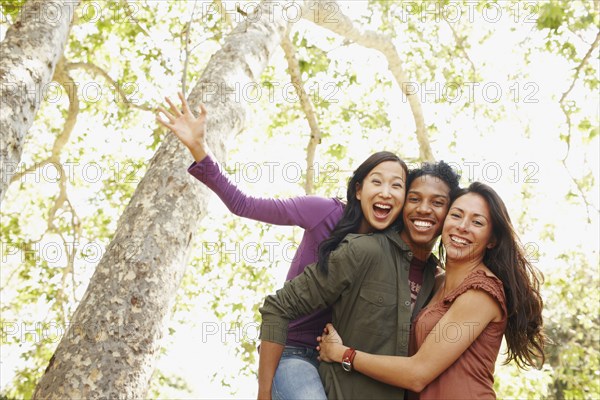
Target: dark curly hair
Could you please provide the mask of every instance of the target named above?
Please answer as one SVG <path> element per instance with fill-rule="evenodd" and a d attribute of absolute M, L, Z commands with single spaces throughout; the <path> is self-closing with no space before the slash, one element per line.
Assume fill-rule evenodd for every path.
<path fill-rule="evenodd" d="M 442 160 L 435 162 L 424 162 L 419 168 L 411 169 L 408 175 L 407 182 L 407 191 L 417 178 L 424 176 L 431 176 L 439 179 L 445 183 L 450 189 L 450 201 L 452 201 L 455 197 L 460 188 L 459 184 L 460 176 L 450 165 Z"/>

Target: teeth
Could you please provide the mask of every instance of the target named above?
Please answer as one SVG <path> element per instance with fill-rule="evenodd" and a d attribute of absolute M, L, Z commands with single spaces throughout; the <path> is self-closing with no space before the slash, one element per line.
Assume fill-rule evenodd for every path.
<path fill-rule="evenodd" d="M 430 227 L 433 225 L 432 223 L 427 221 L 415 220 L 414 223 L 416 226 L 429 228 Z"/>
<path fill-rule="evenodd" d="M 462 244 L 467 244 L 470 243 L 466 240 L 458 237 L 452 236 L 450 237 L 452 241 Z"/>
<path fill-rule="evenodd" d="M 375 207 L 387 210 L 390 209 L 391 209 L 391 205 L 383 204 L 374 204 L 374 208 Z"/>

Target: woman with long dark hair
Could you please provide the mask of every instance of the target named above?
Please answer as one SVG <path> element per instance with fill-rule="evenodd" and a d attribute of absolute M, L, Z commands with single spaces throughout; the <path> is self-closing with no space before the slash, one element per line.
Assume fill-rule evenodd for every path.
<path fill-rule="evenodd" d="M 442 242 L 446 252 L 446 278 L 427 307 L 423 308 L 414 321 L 410 357 L 386 356 L 371 354 L 344 345 L 337 331 L 330 323 L 318 341 L 321 361 L 340 362 L 349 358 L 351 369 L 381 382 L 411 390 L 409 398 L 432 399 L 454 399 L 461 398 L 494 399 L 493 374 L 503 335 L 506 339 L 508 350 L 507 362 L 513 360 L 521 367 L 542 365 L 544 358 L 544 342 L 542 311 L 543 303 L 539 292 L 542 275 L 526 258 L 503 201 L 491 187 L 475 181 L 468 188 L 461 191 L 451 205 L 443 226 Z"/>
<path fill-rule="evenodd" d="M 157 121 L 172 131 L 189 150 L 195 160 L 188 171 L 218 195 L 232 213 L 236 215 L 278 225 L 294 225 L 302 227 L 305 231 L 287 275 L 287 281 L 298 276 L 308 264 L 318 261 L 324 266 L 330 253 L 348 233 L 365 233 L 384 230 L 396 221 L 404 204 L 408 171 L 404 162 L 395 154 L 385 151 L 375 153 L 366 159 L 354 172 L 349 181 L 345 203 L 335 198 L 324 198 L 316 196 L 302 196 L 288 199 L 254 198 L 240 191 L 225 175 L 219 165 L 210 155 L 205 140 L 206 109 L 200 104 L 197 117 L 192 114 L 184 97 L 180 92 L 179 97 L 182 103 L 181 111 L 167 98 L 170 110 L 159 106 L 159 111 L 168 121 L 157 115 Z M 264 398 L 271 396 L 281 399 L 300 398 L 326 398 L 317 369 L 316 337 L 331 318 L 331 307 L 309 314 L 290 323 L 285 347 L 264 345 L 260 348 L 259 395 Z"/>

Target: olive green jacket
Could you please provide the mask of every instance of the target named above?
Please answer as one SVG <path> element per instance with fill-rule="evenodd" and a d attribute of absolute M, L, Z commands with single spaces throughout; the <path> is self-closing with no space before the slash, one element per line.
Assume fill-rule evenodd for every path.
<path fill-rule="evenodd" d="M 411 320 L 428 301 L 433 291 L 437 261 L 434 256 L 430 257 L 425 268 L 423 283 L 412 314 L 410 292 L 408 280 L 410 263 L 413 255 L 408 246 L 395 231 L 389 229 L 381 233 L 348 235 L 335 251 L 330 254 L 327 274 L 322 273 L 315 264 L 308 265 L 302 274 L 285 283 L 284 287 L 266 298 L 260 310 L 263 319 L 260 339 L 285 345 L 289 321 L 331 305 L 333 310 L 332 322 L 346 345 L 365 352 L 384 355 L 407 356 Z M 374 380 L 355 371 L 348 373 L 341 368 L 341 364 L 321 362 L 319 371 L 329 399 L 403 399 L 404 390 Z"/>

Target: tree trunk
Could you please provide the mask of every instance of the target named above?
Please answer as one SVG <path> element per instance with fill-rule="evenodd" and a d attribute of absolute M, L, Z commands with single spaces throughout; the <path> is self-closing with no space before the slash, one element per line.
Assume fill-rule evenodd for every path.
<path fill-rule="evenodd" d="M 186 169 L 192 160 L 189 154 L 173 135 L 169 134 L 151 161 L 148 170 L 119 220 L 116 232 L 97 268 L 64 336 L 36 388 L 34 399 L 95 398 L 145 398 L 156 361 L 166 321 L 186 266 L 190 243 L 206 210 L 208 190 L 188 175 Z M 219 160 L 223 158 L 227 136 L 242 130 L 245 122 L 245 104 L 240 87 L 259 80 L 271 54 L 277 47 L 286 28 L 280 9 L 264 1 L 256 10 L 229 35 L 222 49 L 211 58 L 198 85 L 193 89 L 188 99 L 193 110 L 203 100 L 208 110 L 207 142 Z"/>
<path fill-rule="evenodd" d="M 33 0 L 27 2 L 20 11 L 20 17 L 8 30 L 4 39 L 0 45 L 0 203 L 12 178 L 18 168 L 21 157 L 25 135 L 31 126 L 38 110 L 47 84 L 51 81 L 57 62 L 62 57 L 75 10 L 81 0 Z"/>

